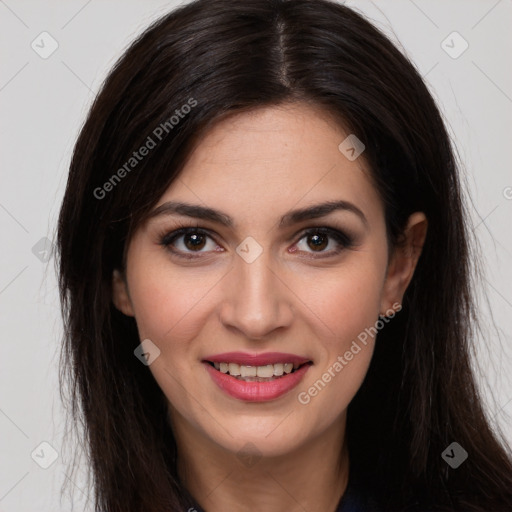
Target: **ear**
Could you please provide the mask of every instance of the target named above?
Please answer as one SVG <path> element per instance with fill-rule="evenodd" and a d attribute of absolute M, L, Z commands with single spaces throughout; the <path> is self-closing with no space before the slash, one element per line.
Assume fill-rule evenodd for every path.
<path fill-rule="evenodd" d="M 127 284 L 124 276 L 119 270 L 115 269 L 113 272 L 112 286 L 113 294 L 112 298 L 113 302 L 117 309 L 123 313 L 128 316 L 134 316 L 133 308 L 128 292 Z"/>
<path fill-rule="evenodd" d="M 403 296 L 413 276 L 418 261 L 421 254 L 426 235 L 428 223 L 426 216 L 423 212 L 415 212 L 410 216 L 406 227 L 404 231 L 402 243 L 395 248 L 390 259 L 386 278 L 383 288 L 380 307 L 381 315 L 385 315 L 386 310 L 392 309 L 394 303 L 402 303 Z"/>

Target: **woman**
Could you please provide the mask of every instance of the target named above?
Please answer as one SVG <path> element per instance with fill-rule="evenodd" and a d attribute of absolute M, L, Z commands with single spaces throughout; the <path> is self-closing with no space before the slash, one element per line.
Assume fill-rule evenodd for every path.
<path fill-rule="evenodd" d="M 59 221 L 60 283 L 66 326 L 61 379 L 70 385 L 74 418 L 83 420 L 92 465 L 97 508 L 105 511 L 224 510 L 291 511 L 501 511 L 512 510 L 512 461 L 486 419 L 470 365 L 469 352 L 476 319 L 472 296 L 469 230 L 453 150 L 436 105 L 413 65 L 373 26 L 349 8 L 329 1 L 197 0 L 158 20 L 129 48 L 111 72 L 90 111 L 75 148 Z"/>

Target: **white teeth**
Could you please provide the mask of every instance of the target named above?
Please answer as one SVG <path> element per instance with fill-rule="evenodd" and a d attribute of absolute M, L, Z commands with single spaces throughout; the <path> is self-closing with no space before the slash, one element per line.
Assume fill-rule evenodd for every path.
<path fill-rule="evenodd" d="M 229 363 L 229 371 L 230 375 L 234 376 L 238 376 L 241 375 L 240 366 L 239 364 L 235 363 Z"/>
<path fill-rule="evenodd" d="M 264 366 L 258 366 L 257 369 L 257 376 L 260 377 L 268 378 L 273 376 L 274 374 L 274 366 L 272 365 L 268 365 Z"/>
<path fill-rule="evenodd" d="M 278 364 L 274 364 L 274 374 L 275 376 L 279 376 L 283 375 L 284 371 L 283 366 L 285 366 L 281 363 L 276 363 Z"/>
<path fill-rule="evenodd" d="M 288 363 L 279 363 L 260 366 L 240 365 L 236 363 L 226 363 L 224 362 L 220 363 L 214 362 L 214 367 L 222 373 L 228 373 L 232 376 L 243 378 L 249 377 L 262 378 L 266 378 L 279 377 L 285 374 L 290 374 L 293 370 L 297 370 L 300 366 L 300 364 Z"/>
<path fill-rule="evenodd" d="M 241 377 L 255 377 L 257 374 L 257 367 L 255 366 L 247 366 L 241 365 L 240 367 L 240 371 Z"/>

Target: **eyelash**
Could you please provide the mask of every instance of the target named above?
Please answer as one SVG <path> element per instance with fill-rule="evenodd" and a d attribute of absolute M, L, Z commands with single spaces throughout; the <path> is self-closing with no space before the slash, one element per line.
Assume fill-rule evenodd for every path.
<path fill-rule="evenodd" d="M 197 255 L 194 255 L 194 252 L 188 253 L 184 253 L 171 247 L 174 242 L 180 237 L 189 234 L 197 234 L 208 237 L 215 241 L 209 231 L 201 228 L 197 225 L 193 226 L 187 225 L 178 225 L 178 228 L 170 232 L 162 233 L 159 237 L 159 244 L 169 250 L 174 255 L 180 258 L 189 260 L 201 258 L 201 252 L 197 251 Z M 303 239 L 316 234 L 325 235 L 335 240 L 339 245 L 337 249 L 326 252 L 327 256 L 311 256 L 315 259 L 334 256 L 342 252 L 342 250 L 351 248 L 354 244 L 352 237 L 341 231 L 327 226 L 323 226 L 308 229 L 302 232 L 296 243 Z M 321 250 L 319 254 L 324 253 Z"/>

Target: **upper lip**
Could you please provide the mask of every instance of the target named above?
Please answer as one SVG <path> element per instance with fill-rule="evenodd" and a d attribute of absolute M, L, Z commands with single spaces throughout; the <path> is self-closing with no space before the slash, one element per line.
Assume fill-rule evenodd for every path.
<path fill-rule="evenodd" d="M 241 352 L 226 352 L 205 357 L 202 361 L 207 361 L 217 363 L 235 363 L 246 366 L 262 366 L 280 363 L 292 363 L 295 365 L 301 365 L 310 361 L 310 359 L 294 354 L 274 352 L 270 352 L 257 354 L 253 354 Z"/>

